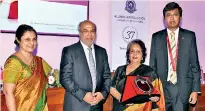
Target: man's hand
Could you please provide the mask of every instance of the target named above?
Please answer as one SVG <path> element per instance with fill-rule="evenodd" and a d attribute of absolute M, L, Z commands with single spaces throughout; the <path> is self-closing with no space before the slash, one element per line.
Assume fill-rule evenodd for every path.
<path fill-rule="evenodd" d="M 196 104 L 197 100 L 198 94 L 197 92 L 192 92 L 189 99 L 189 103 L 192 104 Z"/>
<path fill-rule="evenodd" d="M 157 102 L 159 99 L 159 97 L 156 96 L 148 98 L 153 102 Z"/>
<path fill-rule="evenodd" d="M 97 92 L 93 94 L 94 98 L 94 102 L 93 100 L 92 105 L 96 105 L 97 104 L 103 99 L 104 99 L 103 95 L 99 92 Z"/>
<path fill-rule="evenodd" d="M 95 98 L 91 92 L 87 92 L 83 99 L 83 100 L 89 104 L 92 104 L 93 101 L 95 101 Z"/>

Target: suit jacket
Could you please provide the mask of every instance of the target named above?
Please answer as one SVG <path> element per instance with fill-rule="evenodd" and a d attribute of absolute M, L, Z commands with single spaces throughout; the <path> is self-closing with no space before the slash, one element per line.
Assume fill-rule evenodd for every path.
<path fill-rule="evenodd" d="M 96 92 L 101 92 L 103 96 L 105 99 L 94 106 L 91 106 L 83 100 L 84 97 L 87 92 L 92 92 L 92 81 L 90 72 L 89 68 L 83 48 L 80 42 L 78 42 L 74 44 L 63 48 L 60 66 L 60 82 L 65 89 L 66 90 L 64 100 L 64 111 L 91 111 L 89 110 L 98 111 L 102 111 L 103 107 L 103 103 L 106 99 L 108 95 L 110 87 L 111 82 L 110 77 L 110 69 L 109 67 L 107 54 L 105 49 L 101 47 L 94 44 L 96 63 L 96 73 L 97 71 L 96 78 Z"/>
<path fill-rule="evenodd" d="M 195 33 L 191 31 L 184 29 L 180 28 L 179 31 L 179 38 L 178 36 L 179 42 L 178 50 L 177 69 L 177 84 L 176 84 L 179 90 L 179 94 L 182 101 L 182 102 L 187 103 L 191 92 L 200 92 L 200 68 L 198 58 L 198 54 L 197 50 Z M 168 61 L 169 57 L 168 56 L 168 52 L 166 38 L 168 36 L 167 31 L 165 28 L 164 30 L 157 32 L 152 35 L 151 51 L 150 58 L 150 66 L 155 69 L 156 72 L 159 76 L 162 81 L 164 89 L 165 94 L 165 98 L 168 98 L 168 95 L 166 93 L 166 87 L 168 72 Z"/>

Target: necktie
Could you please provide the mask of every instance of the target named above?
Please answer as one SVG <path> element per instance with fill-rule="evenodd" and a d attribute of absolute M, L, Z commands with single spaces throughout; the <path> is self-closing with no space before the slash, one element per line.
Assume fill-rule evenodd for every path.
<path fill-rule="evenodd" d="M 172 32 L 170 33 L 171 37 L 170 44 L 171 48 L 171 52 L 173 56 L 171 57 L 175 58 L 176 56 L 176 47 L 175 34 L 176 33 Z M 173 67 L 171 61 L 169 66 L 170 68 L 170 82 L 173 82 L 171 83 L 176 84 L 177 82 L 177 78 L 176 71 L 173 70 Z"/>
<path fill-rule="evenodd" d="M 92 93 L 94 93 L 96 88 L 96 72 L 95 63 L 92 52 L 92 48 L 88 48 L 89 52 L 89 67 L 92 79 L 93 89 L 92 88 Z"/>

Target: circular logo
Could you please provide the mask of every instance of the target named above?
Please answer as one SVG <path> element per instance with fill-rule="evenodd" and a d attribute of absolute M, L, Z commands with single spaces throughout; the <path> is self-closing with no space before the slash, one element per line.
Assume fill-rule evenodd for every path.
<path fill-rule="evenodd" d="M 126 3 L 125 11 L 126 9 L 130 14 L 135 12 L 136 10 L 136 4 L 134 0 L 127 0 Z"/>
<path fill-rule="evenodd" d="M 122 34 L 123 40 L 128 43 L 133 40 L 136 39 L 137 39 L 138 34 L 137 30 L 133 27 L 128 26 L 124 28 Z"/>

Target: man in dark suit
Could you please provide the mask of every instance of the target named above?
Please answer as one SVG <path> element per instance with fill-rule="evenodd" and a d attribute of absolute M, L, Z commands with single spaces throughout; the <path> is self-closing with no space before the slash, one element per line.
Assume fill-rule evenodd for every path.
<path fill-rule="evenodd" d="M 107 54 L 105 49 L 99 46 L 94 44 L 94 42 L 96 38 L 96 33 L 97 29 L 95 24 L 92 22 L 88 20 L 87 20 L 80 23 L 78 28 L 80 37 L 80 41 L 76 43 L 69 46 L 63 48 L 60 67 L 60 82 L 65 89 L 66 91 L 64 99 L 64 105 L 63 110 L 66 111 L 102 111 L 103 109 L 103 104 L 105 101 L 109 93 L 111 79 L 110 81 L 110 69 L 109 67 Z"/>
<path fill-rule="evenodd" d="M 165 95 L 166 107 L 166 111 L 188 111 L 189 107 L 189 104 L 195 104 L 197 101 L 197 96 L 200 91 L 200 70 L 198 58 L 198 54 L 197 50 L 195 33 L 191 31 L 184 29 L 180 28 L 179 26 L 182 15 L 182 10 L 180 6 L 175 2 L 171 2 L 166 5 L 163 11 L 164 18 L 167 28 L 158 32 L 154 33 L 152 36 L 151 50 L 150 59 L 150 66 L 153 67 L 158 74 L 162 82 Z"/>

